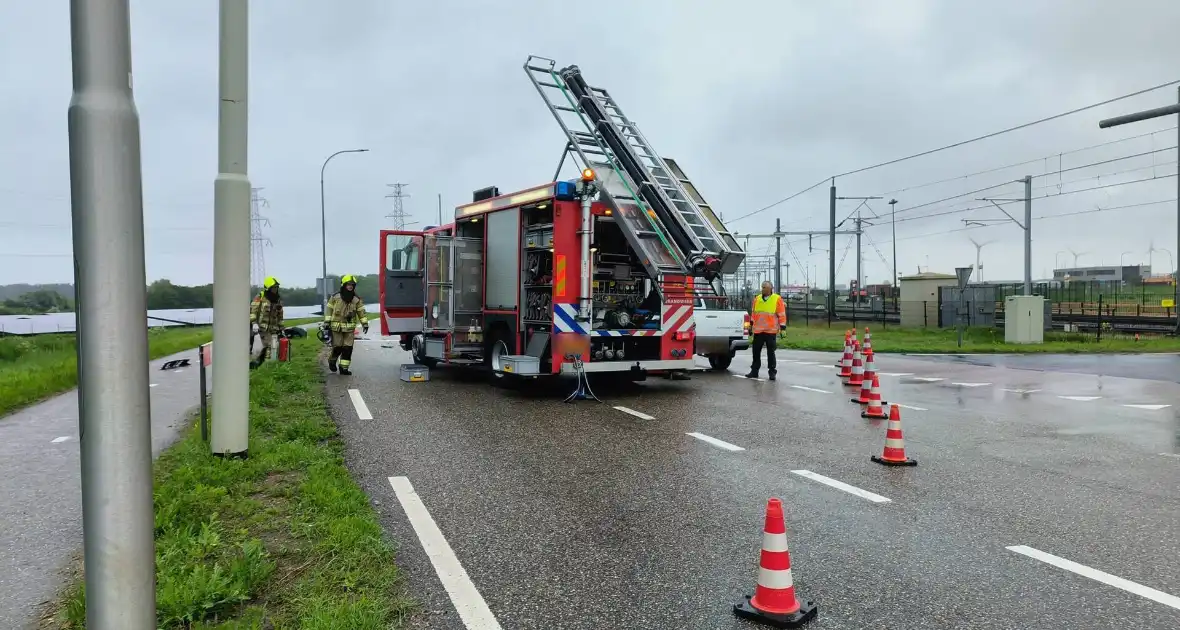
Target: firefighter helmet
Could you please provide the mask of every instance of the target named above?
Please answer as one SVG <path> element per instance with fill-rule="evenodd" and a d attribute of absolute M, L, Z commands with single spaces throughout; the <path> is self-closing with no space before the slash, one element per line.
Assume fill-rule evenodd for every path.
<path fill-rule="evenodd" d="M 265 278 L 263 284 L 263 289 L 267 290 L 273 287 L 279 287 L 279 282 L 275 277 L 272 276 Z"/>
<path fill-rule="evenodd" d="M 343 286 L 350 283 L 355 284 L 357 283 L 356 277 L 352 275 L 344 275 L 341 279 L 341 286 Z"/>

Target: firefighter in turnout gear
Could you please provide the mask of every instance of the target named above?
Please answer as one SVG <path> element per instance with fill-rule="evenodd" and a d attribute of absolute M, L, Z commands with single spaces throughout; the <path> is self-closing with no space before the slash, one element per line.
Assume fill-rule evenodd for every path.
<path fill-rule="evenodd" d="M 356 284 L 356 276 L 346 275 L 341 278 L 341 287 L 339 292 L 331 296 L 325 310 L 322 328 L 330 333 L 332 349 L 328 364 L 330 371 L 336 372 L 338 363 L 340 375 L 351 375 L 350 369 L 354 343 L 355 331 L 358 324 L 362 327 L 363 332 L 367 334 L 369 326 L 363 302 L 355 292 Z"/>
<path fill-rule="evenodd" d="M 746 378 L 757 378 L 761 365 L 761 348 L 766 347 L 769 380 L 774 381 L 777 375 L 775 349 L 777 343 L 776 334 L 785 332 L 787 321 L 785 305 L 780 295 L 773 292 L 772 282 L 764 281 L 761 286 L 761 293 L 755 296 L 751 310 L 751 329 L 753 340 L 752 367 Z"/>
<path fill-rule="evenodd" d="M 258 335 L 262 348 L 256 360 L 250 364 L 252 368 L 256 367 L 266 360 L 275 336 L 283 331 L 284 311 L 279 291 L 280 285 L 275 277 L 267 277 L 259 294 L 253 298 L 250 309 L 251 335 L 250 343 L 252 355 L 254 335 Z"/>

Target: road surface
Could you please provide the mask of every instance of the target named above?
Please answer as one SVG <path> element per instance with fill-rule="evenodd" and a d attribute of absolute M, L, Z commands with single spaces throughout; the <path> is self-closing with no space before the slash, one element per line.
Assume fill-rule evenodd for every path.
<path fill-rule="evenodd" d="M 11 629 L 23 628 L 34 621 L 37 607 L 55 596 L 62 583 L 62 572 L 82 547 L 81 501 L 77 390 L 73 390 L 0 419 L 0 495 L 3 508 L 0 520 L 0 628 Z M 153 451 L 157 455 L 177 438 L 189 412 L 199 404 L 199 386 L 196 349 L 151 362 L 150 377 L 151 413 Z M 191 367 L 161 371 L 160 366 L 167 360 L 189 358 Z"/>
<path fill-rule="evenodd" d="M 605 403 L 564 404 L 565 386 L 535 395 L 493 389 L 478 379 L 436 368 L 429 383 L 401 383 L 397 369 L 409 356 L 386 341 L 359 343 L 352 377 L 329 375 L 328 399 L 346 442 L 346 459 L 399 548 L 397 561 L 423 610 L 410 626 L 417 629 L 559 628 L 700 629 L 756 628 L 733 617 L 731 605 L 754 588 L 766 500 L 778 496 L 784 502 L 796 589 L 820 605 L 810 628 L 859 630 L 865 628 L 1159 629 L 1180 627 L 1180 432 L 1176 415 L 1180 385 L 1167 381 L 1005 368 L 918 358 L 879 356 L 884 398 L 902 405 L 906 452 L 920 463 L 915 468 L 886 468 L 869 460 L 884 447 L 884 423 L 865 420 L 834 372 L 835 354 L 781 351 L 778 382 L 744 380 L 750 355 L 738 356 L 728 373 L 704 373 L 686 382 L 657 381 L 598 393 Z"/>

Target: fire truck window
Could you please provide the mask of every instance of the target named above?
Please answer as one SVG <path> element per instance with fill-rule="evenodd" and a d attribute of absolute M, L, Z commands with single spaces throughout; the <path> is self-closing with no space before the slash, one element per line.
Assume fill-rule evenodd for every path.
<path fill-rule="evenodd" d="M 421 267 L 422 237 L 406 235 L 389 235 L 386 239 L 387 254 L 386 259 L 386 266 L 388 271 L 419 271 Z"/>

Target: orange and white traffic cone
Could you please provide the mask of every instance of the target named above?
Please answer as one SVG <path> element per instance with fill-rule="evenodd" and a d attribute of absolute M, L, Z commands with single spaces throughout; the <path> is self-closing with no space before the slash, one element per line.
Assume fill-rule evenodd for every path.
<path fill-rule="evenodd" d="M 917 466 L 917 461 L 906 457 L 900 417 L 900 411 L 897 403 L 891 406 L 884 448 L 880 456 L 875 455 L 871 457 L 872 461 L 885 465 L 898 466 Z"/>
<path fill-rule="evenodd" d="M 844 349 L 842 357 L 835 363 L 835 367 L 840 368 L 844 365 L 843 364 L 844 356 L 849 355 L 851 349 L 850 345 L 851 341 L 851 330 L 846 330 L 844 341 Z"/>
<path fill-rule="evenodd" d="M 854 350 L 851 369 L 851 373 L 845 383 L 845 385 L 852 386 L 860 386 L 863 382 L 864 373 L 861 353 L 859 347 Z"/>
<path fill-rule="evenodd" d="M 868 327 L 866 327 L 865 330 L 863 346 L 864 346 L 864 350 L 867 354 L 871 349 L 871 334 Z"/>
<path fill-rule="evenodd" d="M 861 389 L 858 396 L 851 399 L 851 402 L 855 402 L 863 405 L 869 403 L 872 384 L 875 378 L 875 371 L 873 370 L 872 353 L 870 352 L 867 356 L 866 366 L 864 372 Z"/>
<path fill-rule="evenodd" d="M 868 400 L 868 407 L 862 413 L 862 418 L 875 419 L 883 419 L 888 417 L 883 406 L 886 402 L 881 399 L 879 380 L 874 374 L 871 384 Z"/>
<path fill-rule="evenodd" d="M 847 378 L 851 376 L 852 372 L 853 350 L 855 342 L 851 340 L 849 344 L 846 348 L 840 364 L 840 371 L 837 375 L 841 378 Z"/>
<path fill-rule="evenodd" d="M 816 616 L 818 609 L 815 602 L 797 599 L 793 583 L 782 504 L 778 498 L 770 498 L 767 504 L 759 571 L 754 596 L 744 596 L 742 600 L 734 605 L 734 613 L 739 617 L 781 628 L 797 627 Z"/>

